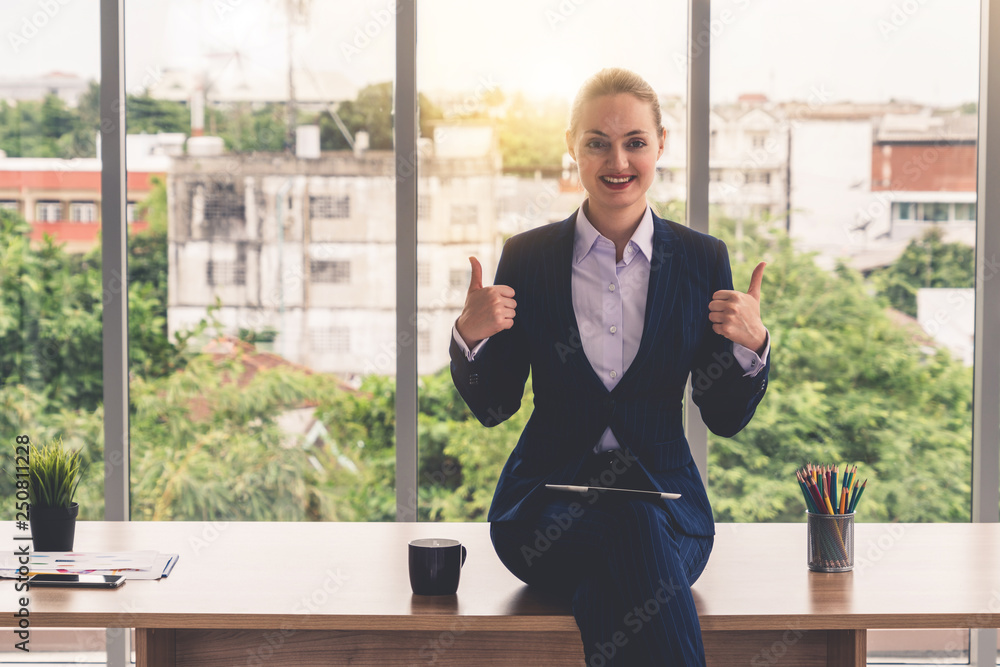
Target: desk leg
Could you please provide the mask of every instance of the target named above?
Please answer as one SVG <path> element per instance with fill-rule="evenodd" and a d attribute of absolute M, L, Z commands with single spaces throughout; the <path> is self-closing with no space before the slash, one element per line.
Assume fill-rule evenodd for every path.
<path fill-rule="evenodd" d="M 827 630 L 827 667 L 865 667 L 867 654 L 867 631 L 863 628 L 853 630 Z"/>
<path fill-rule="evenodd" d="M 136 628 L 136 667 L 175 667 L 176 661 L 176 653 L 175 630 L 169 629 Z"/>

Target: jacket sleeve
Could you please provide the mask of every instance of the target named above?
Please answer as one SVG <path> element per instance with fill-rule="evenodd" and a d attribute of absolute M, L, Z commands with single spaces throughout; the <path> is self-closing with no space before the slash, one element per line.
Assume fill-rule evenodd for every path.
<path fill-rule="evenodd" d="M 733 344 L 724 337 L 716 333 L 708 326 L 702 341 L 697 350 L 691 372 L 692 398 L 700 410 L 703 421 L 712 432 L 719 436 L 730 437 L 739 432 L 751 419 L 766 390 L 768 375 L 774 355 L 773 345 L 768 358 L 765 367 L 753 377 L 745 377 L 743 370 L 733 354 Z M 733 289 L 728 251 L 723 241 L 717 241 L 717 269 L 710 288 L 712 292 Z M 707 307 L 703 315 L 707 319 Z"/>
<path fill-rule="evenodd" d="M 492 336 L 478 353 L 471 363 L 453 339 L 450 344 L 451 372 L 453 381 L 460 394 L 479 421 L 487 427 L 495 426 L 509 418 L 519 409 L 529 369 L 528 349 L 526 345 L 522 322 L 516 309 L 513 326 Z M 519 310 L 528 295 L 522 293 L 518 277 L 518 252 L 513 248 L 514 240 L 509 240 L 503 249 L 498 265 L 494 284 L 511 286 L 515 291 L 515 297 Z"/>

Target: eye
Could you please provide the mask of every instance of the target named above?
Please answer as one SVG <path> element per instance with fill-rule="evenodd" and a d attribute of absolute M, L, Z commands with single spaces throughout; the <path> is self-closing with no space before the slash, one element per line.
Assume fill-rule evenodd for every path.
<path fill-rule="evenodd" d="M 593 150 L 600 149 L 604 147 L 604 143 L 595 139 L 587 142 L 586 147 Z"/>
<path fill-rule="evenodd" d="M 636 149 L 641 148 L 646 146 L 646 142 L 640 139 L 634 139 L 627 144 L 628 148 Z"/>

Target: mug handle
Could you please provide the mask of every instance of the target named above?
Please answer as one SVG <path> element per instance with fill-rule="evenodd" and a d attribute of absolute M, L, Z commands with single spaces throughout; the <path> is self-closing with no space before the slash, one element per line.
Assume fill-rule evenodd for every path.
<path fill-rule="evenodd" d="M 463 566 L 466 560 L 467 554 L 467 550 L 466 548 L 463 544 L 461 547 L 462 555 L 462 559 L 460 567 Z"/>

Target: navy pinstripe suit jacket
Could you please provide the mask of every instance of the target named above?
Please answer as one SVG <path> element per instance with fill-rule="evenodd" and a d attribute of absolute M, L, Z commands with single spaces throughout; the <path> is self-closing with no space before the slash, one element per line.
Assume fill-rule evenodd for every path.
<path fill-rule="evenodd" d="M 733 436 L 749 421 L 765 391 L 770 363 L 753 378 L 747 378 L 732 354 L 732 343 L 711 330 L 707 307 L 715 290 L 732 289 L 731 271 L 725 243 L 654 215 L 653 249 L 644 327 L 636 358 L 610 393 L 595 373 L 583 350 L 571 297 L 571 269 L 576 213 L 568 219 L 516 235 L 507 241 L 498 264 L 495 283 L 513 287 L 517 304 L 513 327 L 494 335 L 471 363 L 453 340 L 450 347 L 452 380 L 474 414 L 485 426 L 495 426 L 518 410 L 530 368 L 534 392 L 534 410 L 499 479 L 488 518 L 492 521 L 526 518 L 546 500 L 545 483 L 571 483 L 608 425 L 622 447 L 635 457 L 658 490 L 682 493 L 681 499 L 665 503 L 682 532 L 693 535 L 715 534 L 711 508 L 683 431 L 682 398 L 688 375 L 692 374 L 694 399 L 707 426 L 717 435 Z"/>

